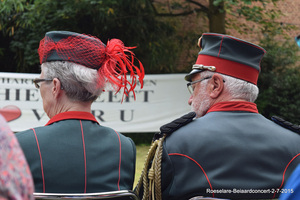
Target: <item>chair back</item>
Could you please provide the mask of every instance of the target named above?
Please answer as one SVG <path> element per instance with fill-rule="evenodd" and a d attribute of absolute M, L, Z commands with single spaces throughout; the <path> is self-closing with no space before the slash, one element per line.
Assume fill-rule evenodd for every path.
<path fill-rule="evenodd" d="M 34 196 L 36 200 L 60 200 L 67 199 L 86 200 L 99 200 L 97 199 L 106 200 L 139 200 L 139 198 L 133 191 L 127 190 L 122 190 L 118 191 L 105 192 L 97 193 L 34 193 Z"/>

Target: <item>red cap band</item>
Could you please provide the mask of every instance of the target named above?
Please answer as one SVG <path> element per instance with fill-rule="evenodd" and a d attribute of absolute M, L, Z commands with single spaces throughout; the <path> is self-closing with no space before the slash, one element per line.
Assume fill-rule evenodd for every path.
<path fill-rule="evenodd" d="M 259 71 L 252 67 L 239 63 L 229 60 L 224 59 L 217 57 L 201 54 L 199 54 L 197 59 L 196 64 L 201 64 L 205 66 L 215 66 L 216 68 L 216 72 L 227 75 L 247 81 L 257 85 L 257 81 L 259 73 Z"/>

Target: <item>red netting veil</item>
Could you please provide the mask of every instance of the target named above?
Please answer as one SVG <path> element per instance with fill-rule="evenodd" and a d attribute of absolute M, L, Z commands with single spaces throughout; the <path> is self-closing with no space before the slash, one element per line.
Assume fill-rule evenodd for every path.
<path fill-rule="evenodd" d="M 106 46 L 100 39 L 93 36 L 64 31 L 53 31 L 47 33 L 45 37 L 40 41 L 40 45 L 38 51 L 41 64 L 45 62 L 56 61 L 68 61 L 80 64 L 86 67 L 97 69 L 100 77 L 105 77 L 106 80 L 101 80 L 102 83 L 97 83 L 102 85 L 108 80 L 117 92 L 123 89 L 123 100 L 125 95 L 128 96 L 132 91 L 135 99 L 135 94 L 134 90 L 139 80 L 142 89 L 143 87 L 144 69 L 142 63 L 136 58 L 134 53 L 130 50 L 136 47 L 125 47 L 122 41 L 118 39 L 112 39 L 108 41 Z M 136 61 L 138 65 L 134 65 Z M 129 80 L 127 77 L 129 74 Z"/>

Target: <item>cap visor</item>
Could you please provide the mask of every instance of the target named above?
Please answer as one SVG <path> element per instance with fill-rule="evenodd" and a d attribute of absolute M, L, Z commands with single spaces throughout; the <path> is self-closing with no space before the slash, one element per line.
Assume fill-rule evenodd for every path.
<path fill-rule="evenodd" d="M 185 80 L 191 82 L 192 81 L 191 78 L 192 80 L 192 75 L 197 74 L 195 73 L 199 73 L 205 70 L 201 69 L 193 69 L 190 73 L 185 76 Z"/>

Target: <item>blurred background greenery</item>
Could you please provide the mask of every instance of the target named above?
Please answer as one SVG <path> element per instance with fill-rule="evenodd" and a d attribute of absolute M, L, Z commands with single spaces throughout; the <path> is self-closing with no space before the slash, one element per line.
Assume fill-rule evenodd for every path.
<path fill-rule="evenodd" d="M 299 48 L 292 37 L 287 37 L 286 32 L 296 28 L 290 24 L 282 24 L 278 19 L 282 14 L 276 3 L 283 0 L 211 0 L 207 1 L 199 0 L 98 0 L 0 0 L 0 52 L 1 72 L 40 73 L 37 49 L 40 41 L 49 30 L 64 30 L 95 35 L 105 43 L 111 38 L 119 38 L 128 46 L 137 46 L 133 51 L 142 62 L 145 67 L 146 74 L 177 73 L 184 73 L 189 71 L 197 56 L 198 49 L 196 42 L 203 32 L 226 33 L 233 30 L 237 33 L 251 35 L 258 39 L 257 44 L 265 48 L 268 52 L 261 62 L 261 72 L 258 82 L 260 94 L 256 102 L 260 113 L 269 118 L 274 114 L 296 124 L 300 124 L 300 107 Z M 187 28 L 186 23 L 192 23 Z M 137 137 L 144 137 L 140 133 Z"/>

